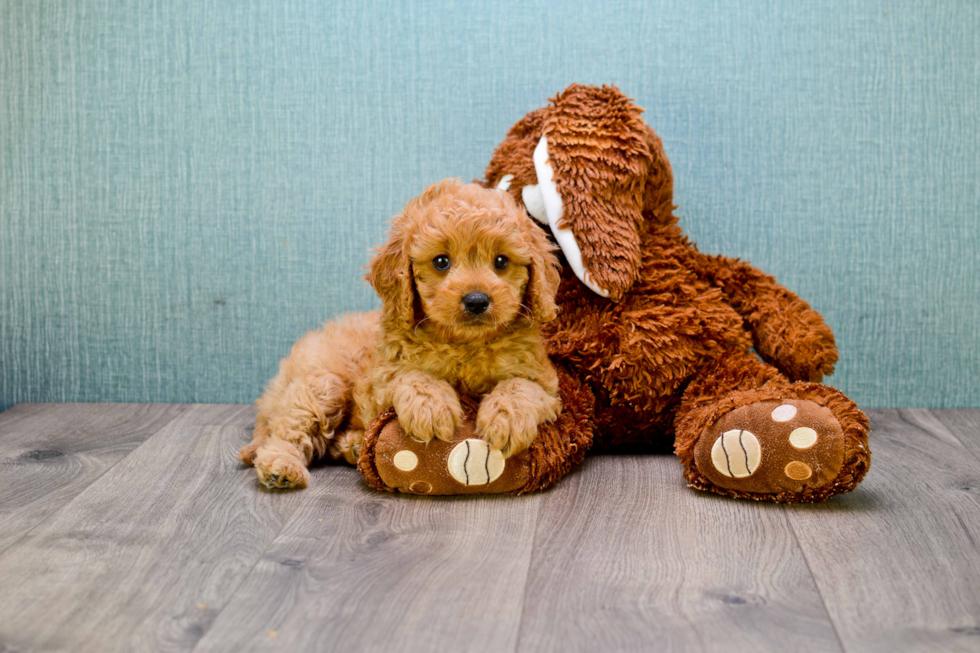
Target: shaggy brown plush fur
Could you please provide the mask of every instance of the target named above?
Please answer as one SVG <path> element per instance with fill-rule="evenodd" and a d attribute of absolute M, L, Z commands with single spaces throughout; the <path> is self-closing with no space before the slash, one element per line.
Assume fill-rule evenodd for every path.
<path fill-rule="evenodd" d="M 613 87 L 572 86 L 551 101 L 551 105 L 530 113 L 510 130 L 486 169 L 486 185 L 503 187 L 521 204 L 547 187 L 534 156 L 545 148 L 561 204 L 562 218 L 552 225 L 535 199 L 526 208 L 558 238 L 560 228 L 572 230 L 585 270 L 579 278 L 566 259 L 557 299 L 559 317 L 545 326 L 550 356 L 587 382 L 595 395 L 596 446 L 653 446 L 672 436 L 689 482 L 697 488 L 734 496 L 775 501 L 814 501 L 854 488 L 869 466 L 868 420 L 843 393 L 816 383 L 832 371 L 838 355 L 832 333 L 818 313 L 772 278 L 740 260 L 702 254 L 682 233 L 673 214 L 672 173 L 659 138 L 640 118 L 641 110 Z M 711 484 L 696 470 L 691 453 L 694 444 L 724 413 L 757 402 L 791 398 L 811 401 L 830 409 L 845 434 L 847 453 L 832 482 L 790 494 L 775 487 L 769 492 L 744 492 Z M 766 427 L 761 409 L 743 429 Z M 609 296 L 604 298 L 584 284 L 588 281 Z M 765 363 L 748 353 L 753 345 Z M 791 455 L 789 442 L 780 445 Z"/>
<path fill-rule="evenodd" d="M 355 461 L 365 427 L 384 410 L 393 406 L 403 431 L 417 441 L 451 440 L 464 419 L 458 392 L 482 399 L 476 416 L 475 433 L 507 457 L 525 450 L 534 440 L 540 424 L 554 420 L 560 411 L 558 376 L 546 354 L 539 326 L 555 316 L 554 294 L 558 281 L 557 261 L 546 237 L 507 194 L 449 180 L 430 187 L 393 219 L 390 237 L 372 262 L 368 278 L 383 301 L 382 312 L 348 316 L 300 339 L 257 404 L 259 408 L 253 442 L 242 449 L 240 459 L 255 466 L 260 481 L 269 488 L 304 487 L 308 481 L 307 465 L 326 455 Z"/>

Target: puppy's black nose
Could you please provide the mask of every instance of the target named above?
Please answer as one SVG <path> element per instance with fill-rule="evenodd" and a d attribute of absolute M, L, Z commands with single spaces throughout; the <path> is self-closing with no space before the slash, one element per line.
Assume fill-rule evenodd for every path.
<path fill-rule="evenodd" d="M 462 298 L 462 302 L 466 311 L 471 314 L 475 315 L 479 315 L 485 312 L 488 308 L 490 304 L 490 299 L 488 295 L 481 292 L 470 292 Z"/>

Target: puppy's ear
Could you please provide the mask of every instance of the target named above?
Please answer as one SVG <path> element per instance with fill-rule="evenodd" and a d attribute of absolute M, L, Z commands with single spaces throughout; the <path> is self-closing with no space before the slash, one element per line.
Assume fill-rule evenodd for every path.
<path fill-rule="evenodd" d="M 415 315 L 415 299 L 414 282 L 408 248 L 408 236 L 400 226 L 400 217 L 395 217 L 387 242 L 377 252 L 369 266 L 369 271 L 365 278 L 370 282 L 382 301 L 382 319 L 387 323 L 411 329 Z"/>
<path fill-rule="evenodd" d="M 522 221 L 522 233 L 531 253 L 531 261 L 528 267 L 529 276 L 523 302 L 530 310 L 534 319 L 541 322 L 547 322 L 555 318 L 557 311 L 555 297 L 560 281 L 560 265 L 554 253 L 555 248 L 548 239 L 543 230 L 532 222 L 529 218 L 525 217 Z"/>

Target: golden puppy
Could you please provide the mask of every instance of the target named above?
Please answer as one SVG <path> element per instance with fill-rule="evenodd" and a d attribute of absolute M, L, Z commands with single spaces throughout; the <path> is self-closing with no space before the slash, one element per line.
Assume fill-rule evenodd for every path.
<path fill-rule="evenodd" d="M 560 409 L 557 374 L 549 361 L 537 326 L 555 317 L 554 297 L 559 280 L 558 264 L 548 240 L 507 193 L 449 180 L 431 186 L 393 219 L 390 237 L 372 261 L 367 277 L 382 300 L 382 311 L 348 315 L 304 336 L 281 363 L 280 370 L 257 403 L 258 413 L 252 442 L 241 450 L 239 459 L 254 466 L 261 482 L 269 488 L 306 487 L 310 462 L 325 456 L 355 461 L 365 426 L 387 407 L 395 407 L 401 427 L 419 441 L 450 440 L 464 417 L 457 392 L 481 399 L 475 431 L 507 457 L 524 450 L 531 444 L 541 423 L 555 419 Z"/>

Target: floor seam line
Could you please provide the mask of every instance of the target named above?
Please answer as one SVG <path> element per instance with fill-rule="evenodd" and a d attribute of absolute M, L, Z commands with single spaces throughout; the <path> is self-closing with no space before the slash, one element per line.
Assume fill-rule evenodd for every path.
<path fill-rule="evenodd" d="M 976 461 L 980 462 L 980 454 L 975 453 L 952 428 L 948 427 L 940 418 L 935 411 L 945 409 L 933 409 L 927 408 L 925 409 L 895 409 L 896 414 L 906 423 L 910 423 L 910 420 L 904 418 L 903 412 L 913 413 L 920 410 L 926 412 L 942 426 L 963 450 Z M 914 428 L 928 433 L 927 429 L 919 424 L 911 423 Z M 974 410 L 972 409 L 950 409 L 953 410 Z"/>
<path fill-rule="evenodd" d="M 802 557 L 805 565 L 820 599 L 826 615 L 842 653 L 847 653 L 848 650 L 844 643 L 839 631 L 837 624 L 830 612 L 827 602 L 818 580 L 814 573 L 804 548 L 802 545 L 789 511 L 785 509 L 784 517 L 788 525 Z"/>
<path fill-rule="evenodd" d="M 523 632 L 525 614 L 527 603 L 527 597 L 530 586 L 530 572 L 536 553 L 538 542 L 538 534 L 541 523 L 541 516 L 546 496 L 542 497 L 539 504 L 535 520 L 535 524 L 527 566 L 525 577 L 525 585 L 521 597 L 521 607 L 520 618 L 518 622 L 517 637 L 515 641 L 514 650 L 517 653 L 520 649 Z"/>

